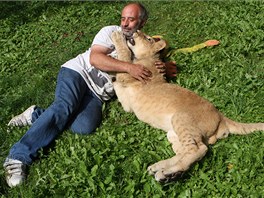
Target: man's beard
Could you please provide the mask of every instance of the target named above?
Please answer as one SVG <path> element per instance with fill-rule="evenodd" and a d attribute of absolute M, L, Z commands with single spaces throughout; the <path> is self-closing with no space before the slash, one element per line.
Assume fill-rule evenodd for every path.
<path fill-rule="evenodd" d="M 132 30 L 124 28 L 122 29 L 123 31 L 123 33 L 126 38 L 132 38 L 134 32 L 136 32 L 136 28 L 132 29 Z"/>
<path fill-rule="evenodd" d="M 134 33 L 141 28 L 139 28 L 140 26 L 140 22 L 137 26 L 132 29 L 127 29 L 126 27 L 122 27 L 122 31 L 124 36 L 125 36 L 126 40 L 127 40 L 131 43 L 130 44 L 134 46 L 135 44 L 133 37 L 133 33 Z"/>

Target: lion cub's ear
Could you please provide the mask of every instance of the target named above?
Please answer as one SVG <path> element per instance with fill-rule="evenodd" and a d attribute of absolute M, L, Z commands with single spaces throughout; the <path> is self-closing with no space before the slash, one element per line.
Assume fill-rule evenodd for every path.
<path fill-rule="evenodd" d="M 153 47 L 154 52 L 158 52 L 165 48 L 166 46 L 166 41 L 164 40 L 160 40 L 156 42 L 155 43 Z"/>

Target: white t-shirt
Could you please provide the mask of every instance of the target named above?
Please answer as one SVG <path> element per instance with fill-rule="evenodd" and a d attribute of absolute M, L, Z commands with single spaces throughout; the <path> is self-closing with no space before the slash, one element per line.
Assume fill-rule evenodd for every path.
<path fill-rule="evenodd" d="M 73 70 L 78 72 L 83 78 L 91 90 L 97 97 L 103 101 L 107 101 L 113 96 L 115 95 L 114 88 L 113 89 L 112 78 L 114 76 L 107 73 L 97 69 L 90 64 L 90 57 L 91 47 L 87 51 L 68 61 L 61 67 L 66 67 Z M 111 36 L 112 32 L 121 30 L 120 26 L 106 26 L 99 31 L 93 40 L 92 45 L 100 45 L 111 49 L 111 53 L 108 55 L 116 59 L 117 55 Z"/>

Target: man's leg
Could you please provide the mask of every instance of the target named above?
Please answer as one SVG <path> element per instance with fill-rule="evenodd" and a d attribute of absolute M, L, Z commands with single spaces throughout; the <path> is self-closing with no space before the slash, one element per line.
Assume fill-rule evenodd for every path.
<path fill-rule="evenodd" d="M 35 121 L 31 127 L 21 139 L 17 143 L 13 145 L 7 158 L 8 162 L 5 167 L 7 171 L 11 175 L 7 176 L 7 180 L 12 180 L 12 170 L 8 169 L 8 166 L 12 168 L 12 164 L 10 164 L 10 159 L 23 162 L 23 164 L 30 165 L 40 149 L 49 145 L 64 129 L 73 115 L 77 112 L 86 92 L 88 88 L 85 82 L 80 75 L 76 72 L 72 70 L 66 68 L 62 68 L 59 73 L 57 81 L 56 93 L 55 94 L 55 99 L 51 106 L 44 111 L 39 118 Z"/>
<path fill-rule="evenodd" d="M 75 133 L 82 134 L 89 134 L 95 131 L 96 128 L 100 125 L 102 118 L 102 101 L 94 94 L 88 88 L 87 91 L 80 106 L 76 116 L 73 116 L 72 121 L 70 121 L 70 124 L 69 129 Z M 20 114 L 12 118 L 8 124 L 8 126 L 20 126 L 18 127 L 32 125 L 40 116 L 46 110 L 35 105 L 30 106 L 30 107 Z"/>
<path fill-rule="evenodd" d="M 20 127 L 25 126 L 32 125 L 35 120 L 46 110 L 35 105 L 30 106 L 30 107 L 20 114 L 16 116 L 15 116 L 9 121 L 8 126 L 15 126 Z"/>
<path fill-rule="evenodd" d="M 102 106 L 103 104 L 101 100 L 93 93 L 89 90 L 87 90 L 87 91 L 78 112 L 70 124 L 69 129 L 75 133 L 82 134 L 84 135 L 89 134 L 95 131 L 98 126 L 99 126 L 102 120 Z"/>

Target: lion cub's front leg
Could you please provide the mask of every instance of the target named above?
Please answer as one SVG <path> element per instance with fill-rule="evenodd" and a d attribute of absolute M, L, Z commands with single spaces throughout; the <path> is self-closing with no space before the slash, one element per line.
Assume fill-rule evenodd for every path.
<path fill-rule="evenodd" d="M 122 105 L 123 109 L 128 112 L 131 112 L 132 110 L 130 106 L 130 103 L 128 99 L 129 98 L 128 93 L 129 92 L 126 86 L 127 79 L 131 78 L 129 74 L 125 73 L 118 73 L 116 76 L 116 81 L 113 83 L 115 91 L 119 101 Z M 128 47 L 126 41 L 126 40 L 122 32 L 118 31 L 114 32 L 111 35 L 113 43 L 115 46 L 117 52 L 118 60 L 124 61 L 127 62 L 132 62 L 131 57 L 131 52 Z"/>
<path fill-rule="evenodd" d="M 131 52 L 128 47 L 126 41 L 126 40 L 122 32 L 120 31 L 114 31 L 111 36 L 116 50 L 118 55 L 118 60 L 124 61 L 127 62 L 131 62 Z"/>

